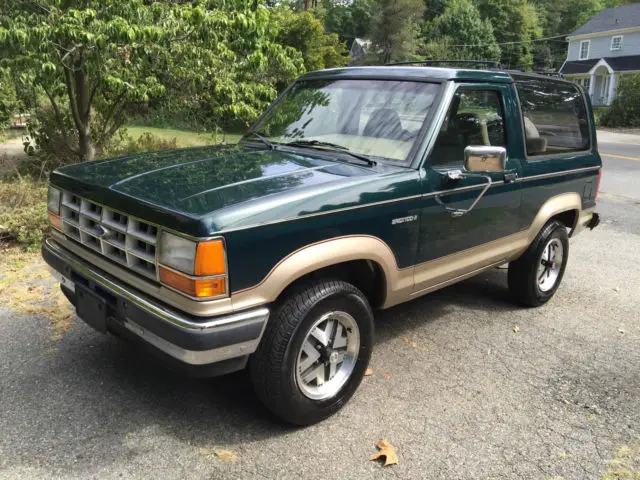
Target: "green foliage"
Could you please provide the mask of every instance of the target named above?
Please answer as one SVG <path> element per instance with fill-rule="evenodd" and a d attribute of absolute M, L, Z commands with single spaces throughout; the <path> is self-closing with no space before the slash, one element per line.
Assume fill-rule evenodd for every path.
<path fill-rule="evenodd" d="M 350 44 L 355 38 L 367 36 L 369 29 L 373 8 L 373 0 L 356 0 L 347 4 L 340 2 L 327 0 L 324 2 L 325 14 L 324 21 L 327 32 L 338 34 L 340 38 L 346 40 Z"/>
<path fill-rule="evenodd" d="M 532 0 L 533 5 L 537 8 L 544 37 L 550 37 L 572 33 L 595 14 L 606 7 L 603 0 Z M 549 66 L 558 69 L 567 56 L 567 44 L 564 38 L 557 38 L 536 43 L 534 50 L 534 64 L 536 69 L 545 69 Z M 541 49 L 549 52 L 540 52 Z"/>
<path fill-rule="evenodd" d="M 373 51 L 377 54 L 379 61 L 383 64 L 393 61 L 399 61 L 411 59 L 416 52 L 418 44 L 417 40 L 420 32 L 420 25 L 425 7 L 422 0 L 373 0 L 373 14 L 371 19 L 370 36 Z"/>
<path fill-rule="evenodd" d="M 5 127 L 9 124 L 18 105 L 18 103 L 13 80 L 10 73 L 10 70 L 5 68 L 0 68 L 0 128 Z"/>
<path fill-rule="evenodd" d="M 501 49 L 497 44 L 490 21 L 482 19 L 478 10 L 469 0 L 450 0 L 442 15 L 436 17 L 429 30 L 428 37 L 433 37 L 437 39 L 429 42 L 425 45 L 426 58 L 460 60 L 500 60 Z"/>
<path fill-rule="evenodd" d="M 270 25 L 270 12 L 257 0 L 174 2 L 150 2 L 143 0 L 60 2 L 56 0 L 43 0 L 36 3 L 19 0 L 0 0 L 0 61 L 18 74 L 23 84 L 39 86 L 46 94 L 56 119 L 57 129 L 55 133 L 68 154 L 80 160 L 92 159 L 104 146 L 123 123 L 130 106 L 164 95 L 168 89 L 179 93 L 182 99 L 207 106 L 212 118 L 223 121 L 233 118 L 254 119 L 275 96 L 279 85 L 288 83 L 303 70 L 301 54 L 294 49 L 276 44 Z"/>
<path fill-rule="evenodd" d="M 594 117 L 594 121 L 596 126 L 600 126 L 603 125 L 602 120 L 608 110 L 608 107 L 603 106 L 599 106 L 597 107 L 593 107 Z"/>
<path fill-rule="evenodd" d="M 17 244 L 34 251 L 40 247 L 45 233 L 49 230 L 46 202 L 46 184 L 39 182 L 34 182 L 27 178 L 19 181 L 6 181 L 0 182 L 0 204 L 4 206 L 0 211 L 0 244 Z"/>
<path fill-rule="evenodd" d="M 531 40 L 541 36 L 542 30 L 539 24 L 538 13 L 534 5 L 525 0 L 477 0 L 476 4 L 481 16 L 491 22 L 496 40 L 501 44 L 501 63 L 507 67 L 530 70 L 533 64 L 533 45 Z"/>
<path fill-rule="evenodd" d="M 129 155 L 138 153 L 151 152 L 165 150 L 169 150 L 178 148 L 176 137 L 169 139 L 156 136 L 149 132 L 144 133 L 136 139 L 123 132 L 119 142 L 116 143 L 109 149 L 108 156 L 114 156 Z"/>
<path fill-rule="evenodd" d="M 278 29 L 276 40 L 279 44 L 300 50 L 304 60 L 305 70 L 311 71 L 342 66 L 346 65 L 348 59 L 346 47 L 340 40 L 337 34 L 325 34 L 323 23 L 310 12 L 306 11 L 296 13 L 287 7 L 280 7 L 273 10 L 272 18 Z"/>
<path fill-rule="evenodd" d="M 619 83 L 616 96 L 608 110 L 602 115 L 601 120 L 602 125 L 613 127 L 640 127 L 640 74 L 630 74 L 619 76 Z"/>

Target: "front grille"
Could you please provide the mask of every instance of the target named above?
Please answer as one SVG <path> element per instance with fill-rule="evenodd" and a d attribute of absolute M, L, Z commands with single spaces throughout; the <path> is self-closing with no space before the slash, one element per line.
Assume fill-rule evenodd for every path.
<path fill-rule="evenodd" d="M 63 231 L 69 237 L 112 260 L 128 267 L 140 274 L 153 279 L 157 279 L 156 264 L 157 227 L 141 220 L 115 211 L 66 191 L 62 193 L 61 215 Z"/>

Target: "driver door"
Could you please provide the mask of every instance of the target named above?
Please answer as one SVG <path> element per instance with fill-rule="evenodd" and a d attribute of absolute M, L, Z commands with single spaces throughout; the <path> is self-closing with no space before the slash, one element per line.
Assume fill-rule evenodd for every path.
<path fill-rule="evenodd" d="M 513 156 L 519 151 L 512 142 L 522 135 L 508 129 L 505 118 L 519 118 L 516 104 L 509 105 L 505 100 L 514 98 L 510 91 L 511 85 L 460 84 L 456 89 L 433 149 L 421 170 L 424 197 L 421 212 L 420 238 L 414 280 L 416 293 L 430 291 L 474 273 L 487 265 L 501 263 L 510 247 L 509 236 L 517 233 L 521 195 L 519 185 L 516 181 L 521 163 Z M 467 146 L 482 146 L 505 147 L 508 152 L 505 172 L 488 172 L 469 177 L 464 171 L 464 151 Z M 469 211 L 461 215 L 453 214 L 454 210 L 467 210 L 480 197 L 476 205 Z M 489 183 L 487 177 L 491 178 L 491 184 L 482 196 L 483 188 Z"/>

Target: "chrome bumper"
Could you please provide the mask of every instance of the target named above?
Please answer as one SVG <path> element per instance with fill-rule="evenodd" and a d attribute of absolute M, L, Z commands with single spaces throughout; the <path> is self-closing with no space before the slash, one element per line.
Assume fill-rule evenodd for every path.
<path fill-rule="evenodd" d="M 50 267 L 64 278 L 63 289 L 73 303 L 73 284 L 81 283 L 102 297 L 108 299 L 109 313 L 109 322 L 116 322 L 144 342 L 149 344 L 184 364 L 193 365 L 206 365 L 248 355 L 254 352 L 259 344 L 269 316 L 269 308 L 261 307 L 228 315 L 209 318 L 192 317 L 164 306 L 138 292 L 98 269 L 62 247 L 53 240 L 47 239 L 43 244 L 42 251 L 43 257 Z"/>

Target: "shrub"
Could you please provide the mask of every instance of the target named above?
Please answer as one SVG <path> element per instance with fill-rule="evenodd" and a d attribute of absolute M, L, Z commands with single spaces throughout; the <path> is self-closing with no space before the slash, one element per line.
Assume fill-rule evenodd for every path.
<path fill-rule="evenodd" d="M 603 114 L 601 119 L 602 125 L 613 127 L 640 127 L 640 74 L 632 74 L 630 75 L 623 75 L 619 77 L 619 83 L 616 96 L 608 110 Z"/>
<path fill-rule="evenodd" d="M 79 162 L 77 157 L 68 155 L 64 149 L 56 150 L 50 140 L 45 131 L 37 130 L 34 123 L 30 127 L 30 135 L 25 143 L 25 150 L 29 156 L 21 162 L 19 169 L 20 174 L 38 181 L 46 180 L 50 172 L 63 165 Z M 178 147 L 176 138 L 169 140 L 159 137 L 147 132 L 135 139 L 127 134 L 126 129 L 121 129 L 112 139 L 102 152 L 98 155 L 96 159 L 106 158 L 155 151 L 174 149 Z M 35 147 L 33 141 L 34 135 L 38 135 L 40 139 Z"/>
<path fill-rule="evenodd" d="M 603 125 L 602 120 L 603 118 L 606 114 L 608 110 L 608 107 L 598 106 L 599 107 L 594 107 L 594 117 L 595 125 L 598 126 Z"/>
<path fill-rule="evenodd" d="M 36 182 L 29 179 L 22 179 L 18 181 L 8 181 L 0 182 L 0 203 L 3 207 L 0 211 L 0 246 L 5 246 L 9 244 L 17 244 L 29 250 L 34 250 L 39 248 L 45 234 L 49 228 L 46 203 L 46 194 L 47 188 L 45 182 Z"/>
<path fill-rule="evenodd" d="M 149 132 L 143 133 L 138 139 L 134 139 L 127 134 L 126 131 L 122 131 L 119 138 L 109 146 L 109 148 L 102 153 L 101 157 L 112 157 L 122 155 L 174 149 L 178 148 L 177 139 L 173 138 L 170 140 L 156 136 Z"/>

